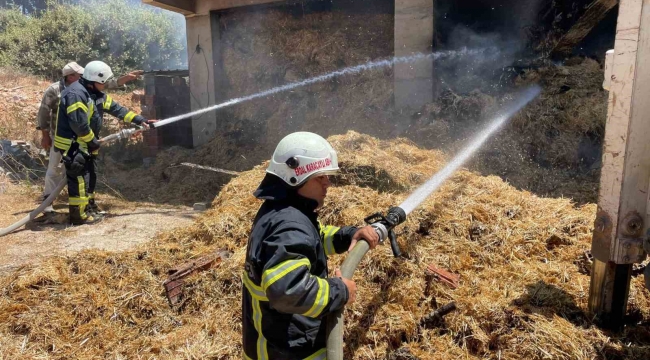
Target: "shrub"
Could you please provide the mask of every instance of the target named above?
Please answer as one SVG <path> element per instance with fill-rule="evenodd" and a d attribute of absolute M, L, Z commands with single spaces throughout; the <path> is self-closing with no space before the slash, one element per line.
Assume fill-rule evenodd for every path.
<path fill-rule="evenodd" d="M 184 31 L 178 31 L 178 18 L 170 13 L 145 5 L 135 4 L 126 0 L 90 0 L 78 5 L 64 4 L 50 4 L 49 9 L 36 16 L 26 16 L 16 9 L 8 9 L 0 10 L 0 66 L 16 66 L 28 72 L 54 79 L 59 76 L 61 68 L 69 61 L 76 61 L 82 65 L 93 60 L 102 60 L 109 64 L 117 75 L 136 68 L 151 68 L 158 69 L 183 66 L 185 55 L 185 45 Z"/>

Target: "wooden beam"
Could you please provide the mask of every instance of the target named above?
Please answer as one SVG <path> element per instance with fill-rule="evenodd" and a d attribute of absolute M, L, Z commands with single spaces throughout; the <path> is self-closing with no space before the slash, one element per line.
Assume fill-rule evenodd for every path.
<path fill-rule="evenodd" d="M 605 133 L 597 215 L 594 225 L 592 248 L 594 259 L 588 308 L 609 327 L 620 327 L 626 308 L 632 264 L 641 262 L 645 259 L 644 240 L 650 228 L 650 216 L 648 211 L 650 179 L 650 144 L 647 137 L 650 132 L 650 100 L 650 67 L 645 66 L 650 58 L 650 0 L 621 0 L 618 18 L 608 106 L 608 114 Z"/>
<path fill-rule="evenodd" d="M 551 56 L 562 56 L 569 55 L 574 47 L 582 41 L 592 30 L 618 2 L 618 0 L 596 0 L 592 3 L 591 3 L 586 11 L 561 39 L 560 39 L 551 52 Z"/>
<path fill-rule="evenodd" d="M 238 7 L 247 6 L 257 5 L 275 2 L 286 2 L 286 0 L 197 0 L 196 9 L 196 14 L 205 15 L 214 10 L 221 10 Z"/>
<path fill-rule="evenodd" d="M 196 0 L 142 0 L 143 3 L 149 5 L 157 7 L 182 14 L 186 16 L 190 16 L 196 13 Z"/>

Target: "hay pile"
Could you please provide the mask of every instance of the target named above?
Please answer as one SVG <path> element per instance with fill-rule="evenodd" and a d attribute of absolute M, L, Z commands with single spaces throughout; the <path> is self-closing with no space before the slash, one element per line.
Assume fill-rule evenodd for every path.
<path fill-rule="evenodd" d="M 103 191 L 115 192 L 133 201 L 143 201 L 181 205 L 191 205 L 197 201 L 211 202 L 224 184 L 231 180 L 233 176 L 220 173 L 177 165 L 184 162 L 236 171 L 248 171 L 260 162 L 256 160 L 269 155 L 262 155 L 260 148 L 250 148 L 251 144 L 243 144 L 235 139 L 218 136 L 205 145 L 196 149 L 188 149 L 180 147 L 173 147 L 160 152 L 150 166 L 142 166 L 142 152 L 138 149 L 143 143 L 116 144 L 109 154 L 103 157 L 100 163 L 99 174 L 102 183 L 100 187 Z M 132 161 L 120 159 L 122 153 L 135 157 Z"/>
<path fill-rule="evenodd" d="M 346 339 L 346 359 L 419 359 L 484 358 L 532 359 L 647 358 L 650 354 L 648 325 L 631 323 L 620 337 L 595 328 L 584 313 L 590 279 L 576 262 L 589 246 L 595 204 L 577 208 L 567 199 L 545 199 L 514 189 L 495 176 L 483 177 L 468 171 L 459 171 L 399 227 L 399 239 L 409 259 L 393 259 L 386 245 L 366 256 L 355 276 L 359 289 L 356 303 L 347 310 Z M 43 265 L 23 268 L 0 279 L 0 358 L 159 358 L 163 359 L 194 358 L 232 359 L 240 357 L 240 277 L 248 231 L 260 203 L 250 195 L 263 175 L 263 164 L 229 182 L 214 201 L 213 208 L 191 227 L 162 235 L 137 250 L 120 253 L 89 251 L 72 256 L 52 258 Z M 334 225 L 359 224 L 365 215 L 399 204 L 416 185 L 442 167 L 446 159 L 439 152 L 419 149 L 405 140 L 382 141 L 352 132 L 329 138 L 339 151 L 346 175 L 340 180 L 343 185 L 332 188 L 320 220 Z M 161 285 L 168 268 L 214 249 L 227 249 L 234 254 L 219 267 L 191 278 L 185 291 L 191 297 L 177 312 L 169 309 Z M 629 305 L 635 323 L 650 316 L 650 298 L 639 277 L 633 279 Z M 446 318 L 446 326 L 418 330 L 419 319 L 433 309 L 453 299 L 460 309 Z M 456 291 L 424 275 L 429 263 L 461 274 L 461 286 Z M 382 174 L 380 185 L 366 181 L 371 170 Z M 340 263 L 343 256 L 331 259 L 330 270 Z"/>
<path fill-rule="evenodd" d="M 266 9 L 258 10 L 243 9 L 224 14 L 221 18 L 223 49 L 223 66 L 226 78 L 224 88 L 226 99 L 255 93 L 274 87 L 328 73 L 337 70 L 392 56 L 393 52 L 393 14 L 373 14 L 347 13 L 342 11 L 308 12 L 295 16 L 287 10 Z M 339 78 L 239 105 L 229 110 L 222 119 L 227 137 L 240 137 L 250 144 L 260 147 L 268 153 L 284 135 L 299 130 L 315 132 L 327 136 L 351 130 L 386 136 L 394 127 L 391 116 L 384 114 L 391 111 L 393 84 L 392 69 L 382 69 Z"/>
<path fill-rule="evenodd" d="M 599 63 L 592 59 L 572 58 L 563 66 L 554 65 L 525 71 L 514 80 L 517 87 L 535 83 L 541 84 L 543 91 L 539 98 L 527 106 L 501 131 L 486 144 L 469 164 L 468 168 L 487 174 L 499 176 L 518 188 L 525 189 L 541 196 L 572 198 L 578 204 L 596 203 L 602 155 L 602 143 L 605 129 L 608 93 L 602 89 L 603 71 Z M 449 122 L 444 116 L 430 117 L 439 121 L 433 123 L 437 128 L 452 129 L 459 127 L 476 131 L 476 122 L 454 120 Z M 450 149 L 455 153 L 463 142 L 453 141 L 464 136 L 451 136 Z M 492 109 L 501 100 L 497 97 L 492 104 L 483 100 L 487 105 L 484 109 Z M 463 97 L 464 101 L 472 99 L 481 100 L 476 93 Z M 430 147 L 426 140 L 417 144 Z"/>
<path fill-rule="evenodd" d="M 283 136 L 294 131 L 311 131 L 326 136 L 353 130 L 382 139 L 406 137 L 422 147 L 456 153 L 469 137 L 476 133 L 494 110 L 523 85 L 539 81 L 545 90 L 539 100 L 527 108 L 484 147 L 467 168 L 487 175 L 497 175 L 518 188 L 528 190 L 542 196 L 570 198 L 581 204 L 596 202 L 603 132 L 605 121 L 607 93 L 601 89 L 603 70 L 595 60 L 574 58 L 564 64 L 524 70 L 518 75 L 500 70 L 480 72 L 467 68 L 475 81 L 458 85 L 450 69 L 457 59 L 436 63 L 436 99 L 418 109 L 395 108 L 393 102 L 393 69 L 379 69 L 346 76 L 233 106 L 217 112 L 221 134 L 192 153 L 175 147 L 162 153 L 151 168 L 138 171 L 143 159 L 119 157 L 139 152 L 117 148 L 115 165 L 107 161 L 105 182 L 128 199 L 187 205 L 197 201 L 212 201 L 213 195 L 231 178 L 199 170 L 166 170 L 172 163 L 187 162 L 233 170 L 248 170 L 268 157 Z M 394 44 L 394 14 L 335 11 L 314 11 L 295 5 L 234 9 L 220 15 L 222 76 L 218 94 L 224 100 L 246 95 L 370 61 L 392 57 Z M 147 191 L 132 181 L 134 177 L 149 186 Z M 160 182 L 173 191 L 167 191 L 157 187 Z M 195 66 L 207 66 L 208 62 L 201 59 Z M 471 62 L 476 59 L 468 58 L 460 62 Z"/>

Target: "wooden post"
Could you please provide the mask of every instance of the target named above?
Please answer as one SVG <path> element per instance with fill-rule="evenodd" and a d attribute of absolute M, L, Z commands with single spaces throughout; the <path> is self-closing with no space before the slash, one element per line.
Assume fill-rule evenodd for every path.
<path fill-rule="evenodd" d="M 604 144 L 597 217 L 595 221 L 592 243 L 592 252 L 594 259 L 589 298 L 589 309 L 606 327 L 620 328 L 626 310 L 632 264 L 645 260 L 644 242 L 648 233 L 649 218 L 650 154 L 650 66 L 646 66 L 650 58 L 650 0 L 621 0 L 619 12 L 610 87 L 608 114 Z"/>

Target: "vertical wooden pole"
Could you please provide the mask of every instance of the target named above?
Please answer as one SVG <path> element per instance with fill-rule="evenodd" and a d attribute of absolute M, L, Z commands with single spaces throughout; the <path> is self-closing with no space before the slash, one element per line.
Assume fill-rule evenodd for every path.
<path fill-rule="evenodd" d="M 650 178 L 650 68 L 647 64 L 650 60 L 650 0 L 621 0 L 618 19 L 610 87 L 608 114 L 604 144 L 597 218 L 594 225 L 592 252 L 594 259 L 589 298 L 589 309 L 606 327 L 617 328 L 621 326 L 627 305 L 632 264 L 645 260 L 644 242 L 648 228 L 648 198 Z"/>

